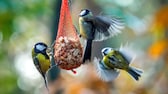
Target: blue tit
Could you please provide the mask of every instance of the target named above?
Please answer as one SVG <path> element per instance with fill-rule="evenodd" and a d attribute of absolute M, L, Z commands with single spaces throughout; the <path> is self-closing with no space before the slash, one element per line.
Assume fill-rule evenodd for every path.
<path fill-rule="evenodd" d="M 36 43 L 33 48 L 32 51 L 32 56 L 35 67 L 36 67 L 44 79 L 45 81 L 46 88 L 48 89 L 47 82 L 45 76 L 46 73 L 50 67 L 51 61 L 50 62 L 50 57 L 47 53 L 49 47 L 44 43 L 40 42 L 38 43 Z"/>
<path fill-rule="evenodd" d="M 91 55 L 92 43 L 93 39 L 95 41 L 101 41 L 109 38 L 115 35 L 116 35 L 121 32 L 120 29 L 123 28 L 123 21 L 119 18 L 112 17 L 112 18 L 107 17 L 103 16 L 94 16 L 90 10 L 86 9 L 83 10 L 82 9 L 79 15 L 79 29 L 80 37 L 85 38 L 87 42 L 86 41 L 86 46 L 84 54 L 83 61 L 84 63 L 87 60 L 91 60 Z"/>
<path fill-rule="evenodd" d="M 101 60 L 99 60 L 98 66 L 98 70 L 100 77 L 106 81 L 114 80 L 118 75 L 119 73 L 119 69 L 122 70 L 124 70 L 128 72 L 135 80 L 139 80 L 139 77 L 141 77 L 142 71 L 142 70 L 135 68 L 130 66 L 130 64 L 132 60 L 132 58 L 128 56 L 129 55 L 123 52 L 125 51 L 120 50 L 116 50 L 112 48 L 108 47 L 104 48 L 102 50 L 103 59 Z"/>

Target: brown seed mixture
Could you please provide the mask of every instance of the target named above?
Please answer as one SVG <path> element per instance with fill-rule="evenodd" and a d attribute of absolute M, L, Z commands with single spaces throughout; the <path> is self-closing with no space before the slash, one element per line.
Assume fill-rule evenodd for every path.
<path fill-rule="evenodd" d="M 54 57 L 55 59 L 55 63 L 59 65 L 59 67 L 63 69 L 70 70 L 78 67 L 82 64 L 82 60 L 83 50 L 81 45 L 79 41 L 65 37 L 60 37 L 57 41 L 55 45 L 55 53 Z"/>

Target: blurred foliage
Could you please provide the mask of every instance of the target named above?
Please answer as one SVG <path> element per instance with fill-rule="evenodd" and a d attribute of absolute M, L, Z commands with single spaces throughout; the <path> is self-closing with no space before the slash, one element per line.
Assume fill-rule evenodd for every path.
<path fill-rule="evenodd" d="M 26 50 L 26 43 L 28 42 L 31 37 L 41 35 L 36 32 L 33 31 L 37 31 L 33 28 L 38 28 L 37 22 L 38 23 L 44 23 L 45 21 L 45 26 L 48 22 L 49 24 L 49 19 L 51 19 L 52 13 L 52 7 L 51 7 L 54 0 L 47 0 L 49 1 L 41 0 L 28 0 L 30 1 L 25 0 L 19 1 L 21 0 L 0 0 L 0 76 L 0 93 L 3 94 L 26 94 L 26 92 L 22 91 L 18 86 L 18 76 L 19 76 L 14 66 L 15 62 L 14 63 L 17 54 L 18 56 L 22 51 Z M 31 25 L 30 26 L 31 23 L 36 23 Z M 27 93 L 30 94 L 29 90 Z M 50 15 L 50 18 L 47 17 Z M 32 25 L 36 25 L 36 27 L 34 26 Z"/>
<path fill-rule="evenodd" d="M 121 74 L 116 80 L 112 82 L 106 83 L 102 81 L 95 76 L 94 68 L 90 65 L 83 66 L 79 70 L 77 75 L 72 75 L 64 71 L 61 72 L 61 77 L 57 81 L 52 83 L 53 87 L 53 92 L 57 91 L 61 92 L 63 91 L 67 94 L 80 94 L 78 93 L 87 94 L 131 94 L 129 93 L 138 94 L 167 94 L 168 92 L 167 88 L 168 86 L 167 64 L 168 60 L 167 42 L 168 18 L 168 0 L 140 0 L 142 1 L 136 0 L 71 0 L 71 11 L 74 23 L 78 30 L 78 15 L 81 9 L 85 8 L 89 8 L 93 11 L 95 15 L 111 15 L 118 16 L 124 18 L 126 26 L 123 33 L 106 41 L 94 43 L 93 55 L 99 57 L 100 57 L 100 49 L 106 46 L 115 47 L 119 48 L 121 44 L 126 44 L 127 42 L 133 46 L 134 51 L 137 55 L 134 65 L 138 66 L 144 70 L 144 74 L 142 78 L 139 82 L 134 82 L 125 72 L 121 72 Z M 59 13 L 56 5 L 56 0 L 0 0 L 0 94 L 44 94 L 48 92 L 46 92 L 42 78 L 33 65 L 31 58 L 31 49 L 33 45 L 37 42 L 42 41 L 51 44 L 51 38 L 52 42 L 56 34 L 56 26 L 58 19 L 55 19 Z M 83 67 L 83 71 L 81 70 Z"/>

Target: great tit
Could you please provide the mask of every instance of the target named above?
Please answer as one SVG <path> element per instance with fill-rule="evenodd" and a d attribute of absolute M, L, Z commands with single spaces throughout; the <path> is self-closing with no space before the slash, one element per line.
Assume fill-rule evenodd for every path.
<path fill-rule="evenodd" d="M 33 48 L 32 51 L 32 56 L 35 67 L 36 67 L 44 79 L 46 88 L 48 89 L 48 87 L 45 75 L 49 68 L 50 68 L 51 60 L 50 62 L 50 57 L 47 53 L 49 47 L 44 43 L 40 42 L 38 43 L 36 43 Z"/>
<path fill-rule="evenodd" d="M 123 28 L 123 20 L 120 19 L 122 18 L 118 18 L 112 17 L 112 18 L 104 16 L 94 16 L 91 11 L 87 9 L 83 9 L 83 11 L 82 9 L 79 15 L 79 28 L 80 37 L 82 37 L 87 40 L 86 45 L 86 46 L 83 59 L 83 63 L 87 60 L 91 60 L 91 55 L 92 43 L 93 39 L 95 41 L 101 41 L 109 38 L 115 35 L 116 35 L 121 32 L 120 29 Z"/>
<path fill-rule="evenodd" d="M 98 70 L 97 68 L 98 72 L 98 73 L 101 78 L 106 81 L 110 81 L 115 79 L 118 75 L 119 73 L 119 69 L 127 71 L 135 80 L 139 80 L 139 77 L 141 77 L 142 71 L 142 70 L 135 68 L 130 66 L 130 64 L 133 58 L 129 56 L 125 53 L 126 52 L 122 50 L 118 50 L 108 47 L 105 48 L 103 48 L 102 51 L 103 59 L 95 62 L 97 62 Z"/>

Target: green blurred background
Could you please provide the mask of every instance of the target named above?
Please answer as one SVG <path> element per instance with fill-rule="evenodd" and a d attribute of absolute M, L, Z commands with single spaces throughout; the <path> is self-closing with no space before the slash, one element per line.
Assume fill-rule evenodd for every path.
<path fill-rule="evenodd" d="M 65 84 L 61 79 L 63 85 L 65 88 L 65 94 L 168 94 L 168 76 L 167 59 L 168 53 L 167 49 L 168 25 L 168 0 L 71 0 L 71 10 L 73 21 L 78 30 L 78 15 L 81 9 L 86 8 L 92 10 L 95 15 L 103 14 L 104 15 L 111 15 L 118 16 L 124 18 L 125 22 L 125 28 L 123 31 L 123 33 L 106 41 L 94 43 L 93 56 L 99 57 L 101 48 L 108 46 L 112 47 L 119 48 L 121 44 L 129 44 L 133 50 L 130 50 L 131 53 L 136 54 L 136 57 L 134 65 L 144 70 L 144 74 L 140 82 L 136 82 L 134 81 L 124 72 L 114 81 L 110 83 L 101 82 L 101 80 L 93 77 L 92 80 L 87 79 L 82 77 L 81 75 L 92 75 L 92 70 L 85 73 L 79 70 L 79 74 L 76 76 L 63 72 L 62 79 L 74 79 L 71 81 L 77 81 L 76 87 L 71 86 L 70 82 Z M 35 43 L 41 41 L 46 43 L 49 45 L 54 39 L 56 34 L 56 30 L 57 24 L 55 19 L 59 13 L 57 7 L 57 0 L 0 0 L 0 94 L 45 94 L 46 92 L 44 85 L 43 79 L 34 66 L 31 57 L 31 49 Z M 109 92 L 107 93 L 101 92 L 99 88 L 95 88 L 96 86 L 102 84 L 106 86 L 100 88 L 105 88 L 104 90 Z M 88 85 L 87 81 L 88 82 L 93 82 L 94 85 Z M 86 67 L 92 68 L 92 65 Z M 94 82 L 94 78 L 98 82 Z M 126 86 L 129 84 L 131 86 Z M 70 89 L 75 88 L 72 90 Z"/>

